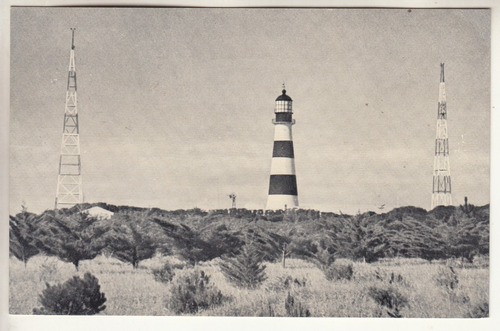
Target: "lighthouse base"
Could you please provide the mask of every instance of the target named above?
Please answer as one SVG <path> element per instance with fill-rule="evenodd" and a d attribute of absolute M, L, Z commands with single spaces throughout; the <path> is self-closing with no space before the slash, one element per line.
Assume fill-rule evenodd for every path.
<path fill-rule="evenodd" d="M 295 195 L 288 195 L 272 194 L 268 196 L 268 202 L 267 200 L 266 210 L 281 210 L 297 208 L 299 207 L 298 201 L 298 197 Z"/>

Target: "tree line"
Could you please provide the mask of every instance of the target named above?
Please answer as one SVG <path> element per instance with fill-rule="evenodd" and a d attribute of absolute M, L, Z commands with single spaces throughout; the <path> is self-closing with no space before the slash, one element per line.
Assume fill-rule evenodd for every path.
<path fill-rule="evenodd" d="M 52 255 L 72 264 L 78 269 L 80 261 L 92 259 L 100 254 L 110 255 L 137 268 L 141 261 L 152 257 L 156 254 L 175 255 L 192 265 L 219 257 L 224 258 L 237 256 L 245 247 L 252 246 L 262 261 L 276 261 L 281 259 L 284 266 L 286 257 L 305 259 L 328 265 L 337 258 L 346 258 L 356 261 L 374 262 L 381 258 L 392 257 L 422 258 L 427 260 L 455 258 L 471 261 L 476 255 L 489 255 L 489 205 L 478 207 L 468 204 L 460 206 L 438 207 L 430 211 L 414 207 L 401 207 L 382 214 L 371 212 L 354 215 L 327 213 L 311 210 L 294 210 L 267 212 L 257 210 L 235 209 L 206 211 L 198 209 L 168 211 L 155 208 L 151 209 L 126 206 L 115 206 L 102 203 L 80 205 L 69 209 L 49 210 L 37 215 L 29 212 L 24 207 L 21 213 L 10 217 L 10 254 L 26 264 L 30 258 L 38 254 Z M 97 205 L 115 213 L 108 219 L 98 219 L 80 211 Z"/>

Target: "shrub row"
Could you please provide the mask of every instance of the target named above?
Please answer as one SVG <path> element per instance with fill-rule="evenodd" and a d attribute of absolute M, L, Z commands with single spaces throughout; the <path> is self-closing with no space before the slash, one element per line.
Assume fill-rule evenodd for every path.
<path fill-rule="evenodd" d="M 371 262 L 384 257 L 420 257 L 428 260 L 453 257 L 472 261 L 475 256 L 489 254 L 489 206 L 477 207 L 468 204 L 461 207 L 439 207 L 429 212 L 415 207 L 401 207 L 384 214 L 366 213 L 352 216 L 310 211 L 291 211 L 271 214 L 282 218 L 282 222 L 271 222 L 258 213 L 245 213 L 241 210 L 236 214 L 229 212 L 206 212 L 199 209 L 169 212 L 157 209 L 146 209 L 105 205 L 116 212 L 109 220 L 97 220 L 75 208 L 56 211 L 47 211 L 37 216 L 24 210 L 15 216 L 10 216 L 10 254 L 26 263 L 33 256 L 39 253 L 54 255 L 78 267 L 79 261 L 92 258 L 103 252 L 108 252 L 137 268 L 141 260 L 152 257 L 155 253 L 174 254 L 193 264 L 219 257 L 226 257 L 238 254 L 242 247 L 252 241 L 257 246 L 263 260 L 274 261 L 289 255 L 298 258 L 315 260 L 320 259 L 346 258 Z"/>

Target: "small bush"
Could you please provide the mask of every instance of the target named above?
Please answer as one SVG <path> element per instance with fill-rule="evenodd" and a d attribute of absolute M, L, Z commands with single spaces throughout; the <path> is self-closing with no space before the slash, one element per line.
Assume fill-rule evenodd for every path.
<path fill-rule="evenodd" d="M 381 281 L 385 281 L 386 277 L 387 276 L 385 272 L 382 271 L 378 268 L 377 268 L 374 273 L 375 280 L 376 279 Z"/>
<path fill-rule="evenodd" d="M 489 317 L 489 303 L 487 302 L 482 302 L 473 306 L 471 310 L 467 315 L 466 317 L 473 318 L 485 318 Z"/>
<path fill-rule="evenodd" d="M 440 286 L 444 287 L 445 288 L 449 291 L 451 291 L 457 288 L 459 282 L 458 277 L 456 273 L 453 268 L 454 267 L 449 266 L 451 267 L 442 267 L 440 268 L 436 277 L 436 283 Z"/>
<path fill-rule="evenodd" d="M 315 252 L 312 256 L 313 262 L 322 270 L 331 266 L 335 261 L 335 257 L 334 252 L 332 248 L 318 248 L 316 254 Z"/>
<path fill-rule="evenodd" d="M 347 265 L 331 264 L 329 267 L 323 268 L 323 271 L 327 280 L 331 281 L 334 280 L 339 280 L 344 279 L 349 280 L 352 278 L 353 272 L 353 267 L 351 264 Z"/>
<path fill-rule="evenodd" d="M 288 291 L 287 299 L 286 297 L 285 304 L 285 309 L 288 317 L 310 317 L 311 315 L 310 311 L 306 308 L 302 306 L 301 302 L 295 300 L 295 298 Z"/>
<path fill-rule="evenodd" d="M 393 287 L 379 288 L 371 286 L 368 290 L 368 295 L 379 305 L 387 308 L 387 314 L 392 317 L 403 317 L 400 313 L 400 309 L 407 305 L 408 301 L 402 294 Z"/>
<path fill-rule="evenodd" d="M 401 274 L 396 274 L 393 272 L 391 272 L 391 274 L 389 282 L 391 284 L 396 283 L 403 284 L 406 282 Z"/>
<path fill-rule="evenodd" d="M 389 274 L 388 272 L 382 271 L 380 269 L 376 269 L 373 275 L 374 279 L 381 281 L 381 282 L 389 284 L 389 285 L 394 284 L 400 285 L 404 287 L 410 287 L 411 283 L 400 274 L 392 272 Z"/>
<path fill-rule="evenodd" d="M 155 280 L 164 283 L 169 283 L 173 278 L 175 274 L 174 268 L 167 262 L 160 268 L 156 269 L 152 269 L 152 272 Z"/>
<path fill-rule="evenodd" d="M 262 306 L 259 306 L 257 310 L 256 316 L 261 317 L 274 317 L 276 316 L 274 308 L 272 303 L 270 302 L 272 301 L 268 301 L 266 304 L 262 303 Z"/>
<path fill-rule="evenodd" d="M 273 280 L 270 284 L 268 284 L 267 288 L 272 291 L 281 291 L 288 290 L 292 288 L 301 287 L 305 287 L 307 284 L 307 279 L 303 277 L 301 278 L 303 279 L 293 278 L 289 275 L 287 276 L 279 276 Z"/>
<path fill-rule="evenodd" d="M 489 256 L 481 255 L 476 255 L 474 258 L 473 263 L 473 267 L 476 268 L 488 268 L 489 266 Z"/>
<path fill-rule="evenodd" d="M 470 303 L 470 297 L 466 294 L 458 292 L 450 291 L 449 293 L 449 297 L 451 301 L 462 304 L 466 304 Z"/>
<path fill-rule="evenodd" d="M 294 286 L 303 287 L 305 287 L 307 283 L 307 279 L 303 277 L 300 281 L 298 278 L 294 278 L 293 282 Z"/>
<path fill-rule="evenodd" d="M 171 289 L 170 296 L 170 300 L 167 307 L 172 310 L 177 314 L 186 313 L 196 313 L 202 309 L 206 309 L 212 306 L 221 304 L 223 300 L 222 294 L 215 285 L 210 283 L 210 277 L 198 269 L 190 270 L 186 275 L 174 278 Z"/>
<path fill-rule="evenodd" d="M 47 288 L 42 293 L 39 298 L 42 307 L 33 309 L 34 314 L 49 315 L 93 315 L 98 313 L 106 308 L 104 304 L 106 301 L 105 294 L 100 292 L 100 286 L 98 283 L 98 279 L 89 273 L 85 273 L 83 280 L 76 276 L 66 281 L 65 283 L 52 286 L 46 283 Z"/>

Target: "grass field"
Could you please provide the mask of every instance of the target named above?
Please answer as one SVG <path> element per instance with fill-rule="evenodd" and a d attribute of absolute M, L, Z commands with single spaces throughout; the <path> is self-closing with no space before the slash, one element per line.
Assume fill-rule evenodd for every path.
<path fill-rule="evenodd" d="M 489 267 L 478 265 L 467 268 L 454 267 L 459 280 L 457 289 L 449 290 L 435 282 L 439 272 L 444 267 L 444 263 L 430 263 L 422 260 L 402 259 L 386 260 L 371 264 L 353 263 L 354 274 L 350 280 L 327 281 L 321 270 L 306 261 L 291 259 L 287 260 L 287 268 L 283 269 L 280 263 L 266 263 L 267 280 L 256 290 L 239 289 L 228 283 L 218 267 L 218 259 L 197 266 L 210 275 L 212 281 L 227 299 L 222 304 L 200 312 L 196 315 L 213 316 L 268 316 L 271 310 L 274 316 L 286 316 L 285 301 L 289 293 L 315 316 L 322 317 L 388 317 L 385 307 L 379 305 L 367 294 L 370 286 L 388 287 L 391 273 L 401 276 L 400 281 L 392 284 L 407 300 L 407 304 L 399 311 L 403 317 L 421 317 L 454 318 L 469 317 L 475 306 L 489 302 Z M 78 273 L 72 264 L 62 262 L 55 257 L 37 256 L 29 261 L 26 268 L 22 262 L 11 257 L 9 266 L 10 284 L 10 314 L 32 314 L 34 307 L 41 307 L 37 297 L 46 287 L 45 283 L 60 283 L 75 275 L 83 276 L 86 271 L 96 276 L 107 299 L 106 308 L 100 315 L 174 315 L 167 307 L 171 284 L 155 281 L 151 269 L 161 267 L 165 261 L 178 262 L 172 257 L 157 257 L 141 262 L 138 270 L 113 258 L 100 256 L 90 261 L 82 261 Z M 283 282 L 288 276 L 299 281 L 287 287 Z M 184 268 L 175 272 L 181 274 L 188 271 Z M 336 263 L 351 263 L 339 259 Z"/>

